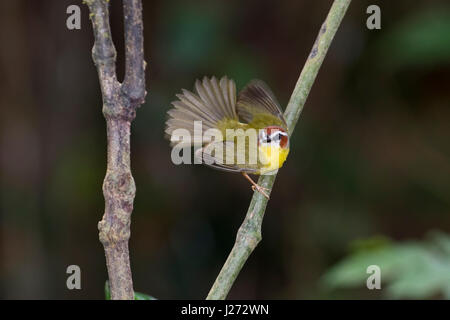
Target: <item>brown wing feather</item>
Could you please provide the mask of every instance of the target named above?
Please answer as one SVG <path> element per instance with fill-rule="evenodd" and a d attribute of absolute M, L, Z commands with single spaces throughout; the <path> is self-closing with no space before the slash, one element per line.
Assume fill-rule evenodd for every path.
<path fill-rule="evenodd" d="M 195 155 L 198 159 L 202 160 L 202 163 L 215 169 L 223 171 L 232 172 L 243 172 L 253 174 L 258 174 L 258 169 L 256 165 L 251 166 L 244 164 L 240 165 L 236 164 L 236 157 L 233 158 L 232 163 L 226 163 L 226 151 L 220 154 L 215 154 L 215 150 L 214 146 L 221 144 L 222 150 L 226 150 L 228 148 L 234 149 L 236 153 L 240 151 L 235 150 L 235 146 L 234 142 L 230 141 L 219 141 L 217 142 L 212 142 L 204 147 L 196 150 Z"/>
<path fill-rule="evenodd" d="M 211 128 L 215 128 L 218 122 L 224 119 L 238 119 L 236 108 L 236 87 L 234 81 L 224 76 L 219 81 L 214 77 L 210 78 L 204 77 L 202 81 L 197 80 L 195 84 L 196 94 L 184 89 L 181 94 L 177 95 L 178 100 L 171 103 L 175 107 L 168 112 L 168 119 L 166 123 L 166 134 L 169 138 L 175 130 L 180 128 L 187 129 L 194 136 L 194 121 L 202 121 L 202 126 L 203 132 Z"/>
<path fill-rule="evenodd" d="M 282 111 L 274 95 L 268 86 L 262 80 L 253 80 L 239 93 L 236 106 L 239 117 L 243 120 L 248 123 L 252 122 L 253 119 L 256 114 L 268 113 L 279 119 L 286 128 L 287 126 Z"/>

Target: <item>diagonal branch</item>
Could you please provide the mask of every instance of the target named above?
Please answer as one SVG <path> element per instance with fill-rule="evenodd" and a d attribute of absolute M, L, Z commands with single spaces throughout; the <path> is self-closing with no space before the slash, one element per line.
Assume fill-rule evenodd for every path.
<path fill-rule="evenodd" d="M 268 199 L 258 192 L 254 192 L 248 211 L 244 220 L 238 231 L 235 243 L 227 259 L 213 285 L 207 297 L 208 300 L 212 300 L 225 299 L 239 273 L 246 261 L 261 239 L 261 227 Z M 297 82 L 287 107 L 284 113 L 291 135 L 294 129 L 318 72 L 332 41 L 351 1 L 352 0 L 335 0 L 333 3 L 326 19 L 322 25 L 312 49 Z M 268 189 L 269 196 L 277 175 L 261 176 L 257 184 Z"/>
<path fill-rule="evenodd" d="M 108 0 L 84 0 L 89 7 L 95 40 L 92 52 L 92 56 L 98 72 L 103 101 L 103 112 L 107 125 L 107 170 L 103 185 L 103 192 L 105 200 L 105 211 L 102 219 L 98 225 L 100 240 L 104 247 L 111 295 L 111 299 L 134 299 L 133 285 L 130 264 L 128 244 L 130 233 L 131 216 L 136 188 L 130 167 L 130 131 L 131 123 L 135 116 L 136 109 L 145 99 L 145 83 L 143 49 L 142 5 L 140 0 L 124 0 L 126 59 L 125 84 L 120 84 L 117 80 L 115 62 L 116 52 L 112 39 L 109 23 Z"/>

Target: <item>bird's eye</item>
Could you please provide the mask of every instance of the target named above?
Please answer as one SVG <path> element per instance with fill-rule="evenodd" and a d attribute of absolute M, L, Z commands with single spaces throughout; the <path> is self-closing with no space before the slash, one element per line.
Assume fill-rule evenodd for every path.
<path fill-rule="evenodd" d="M 276 133 L 278 134 L 273 135 L 272 140 L 276 142 L 280 141 L 282 138 L 282 137 L 281 133 Z"/>

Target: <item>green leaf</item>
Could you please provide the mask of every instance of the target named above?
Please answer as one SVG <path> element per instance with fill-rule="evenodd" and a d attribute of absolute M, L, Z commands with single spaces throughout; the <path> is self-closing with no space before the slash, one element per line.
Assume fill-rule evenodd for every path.
<path fill-rule="evenodd" d="M 450 258 L 450 236 L 442 232 L 438 231 L 430 231 L 428 235 L 430 239 L 430 241 L 434 242 L 440 249 L 447 253 Z"/>
<path fill-rule="evenodd" d="M 105 300 L 111 300 L 111 297 L 109 285 L 109 281 L 107 280 L 105 283 L 104 289 L 105 293 Z"/>
<path fill-rule="evenodd" d="M 135 300 L 158 300 L 154 297 L 143 293 L 135 292 Z"/>
<path fill-rule="evenodd" d="M 134 295 L 135 295 L 135 299 L 133 300 L 158 300 L 154 297 L 143 293 L 135 292 Z M 105 290 L 105 299 L 107 300 L 111 300 L 111 297 L 109 283 L 108 279 L 105 283 L 104 292 Z"/>
<path fill-rule="evenodd" d="M 325 273 L 322 278 L 322 285 L 327 289 L 357 287 L 364 288 L 369 275 L 366 272 L 368 265 L 376 265 L 380 267 L 383 293 L 386 297 L 395 299 L 404 298 L 421 299 L 433 297 L 437 294 L 448 299 L 450 295 L 450 237 L 444 233 L 433 232 L 428 235 L 425 241 L 420 242 L 414 241 L 408 241 L 372 248 L 368 246 L 364 251 L 364 246 L 359 246 L 358 250 L 352 253 Z M 371 239 L 368 243 L 372 243 Z"/>

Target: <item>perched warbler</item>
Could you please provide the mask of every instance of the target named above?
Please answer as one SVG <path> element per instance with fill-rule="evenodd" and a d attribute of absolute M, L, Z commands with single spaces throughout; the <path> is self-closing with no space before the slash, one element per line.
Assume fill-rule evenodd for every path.
<path fill-rule="evenodd" d="M 289 152 L 289 138 L 287 126 L 280 107 L 272 92 L 265 83 L 259 80 L 252 80 L 236 97 L 236 86 L 233 80 L 223 77 L 219 80 L 214 77 L 210 78 L 204 77 L 202 81 L 197 80 L 195 84 L 195 93 L 183 89 L 181 94 L 176 95 L 178 100 L 171 103 L 175 107 L 168 111 L 168 119 L 166 123 L 166 134 L 170 137 L 173 145 L 176 130 L 180 129 L 194 137 L 188 140 L 188 145 L 199 146 L 195 153 L 196 157 L 209 166 L 225 171 L 242 173 L 252 184 L 252 189 L 260 192 L 268 198 L 266 190 L 251 179 L 248 174 L 261 175 L 275 173 L 284 163 Z M 194 128 L 197 121 L 201 121 L 201 129 L 200 133 Z M 211 130 L 216 133 L 210 135 Z"/>

